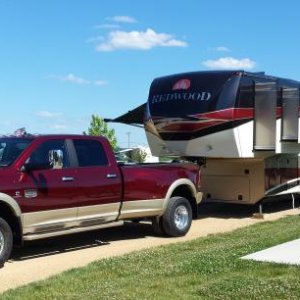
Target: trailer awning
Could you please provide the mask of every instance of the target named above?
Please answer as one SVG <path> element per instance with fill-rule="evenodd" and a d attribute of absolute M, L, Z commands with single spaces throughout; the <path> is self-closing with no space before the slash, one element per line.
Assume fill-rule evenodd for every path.
<path fill-rule="evenodd" d="M 105 122 L 109 122 L 122 123 L 130 125 L 142 127 L 143 125 L 144 112 L 146 103 L 144 103 L 138 107 L 132 110 L 131 110 L 124 114 L 116 118 L 112 119 L 104 119 Z"/>

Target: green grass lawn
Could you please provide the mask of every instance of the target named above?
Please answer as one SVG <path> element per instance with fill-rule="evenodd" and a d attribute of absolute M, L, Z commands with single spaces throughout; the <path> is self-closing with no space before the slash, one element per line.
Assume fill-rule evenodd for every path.
<path fill-rule="evenodd" d="M 295 239 L 300 238 L 300 216 L 285 218 L 275 222 L 267 222 L 255 225 L 226 234 L 221 234 L 198 239 L 190 242 L 176 244 L 139 252 L 117 258 L 107 259 L 93 263 L 84 268 L 76 269 L 68 271 L 44 281 L 38 282 L 24 287 L 9 291 L 0 296 L 0 299 L 129 299 L 300 299 L 300 267 L 248 261 L 239 259 L 244 255 Z"/>

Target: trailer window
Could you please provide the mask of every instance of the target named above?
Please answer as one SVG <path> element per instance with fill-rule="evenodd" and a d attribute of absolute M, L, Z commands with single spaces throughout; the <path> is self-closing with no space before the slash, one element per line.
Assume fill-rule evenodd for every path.
<path fill-rule="evenodd" d="M 251 77 L 243 76 L 241 79 L 240 83 L 239 96 L 239 107 L 246 108 L 253 108 L 254 106 L 254 82 L 252 78 Z"/>

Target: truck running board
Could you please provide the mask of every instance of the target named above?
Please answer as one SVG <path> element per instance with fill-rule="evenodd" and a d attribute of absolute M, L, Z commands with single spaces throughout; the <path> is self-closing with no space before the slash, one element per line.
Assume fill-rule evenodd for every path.
<path fill-rule="evenodd" d="M 107 228 L 122 226 L 125 223 L 122 221 L 116 221 L 118 222 L 113 222 L 105 224 L 98 225 L 86 227 L 75 227 L 68 229 L 64 228 L 64 230 L 59 231 L 51 232 L 36 234 L 30 234 L 23 236 L 23 240 L 26 241 L 30 241 L 47 238 L 65 235 L 83 232 L 88 231 L 97 230 Z"/>

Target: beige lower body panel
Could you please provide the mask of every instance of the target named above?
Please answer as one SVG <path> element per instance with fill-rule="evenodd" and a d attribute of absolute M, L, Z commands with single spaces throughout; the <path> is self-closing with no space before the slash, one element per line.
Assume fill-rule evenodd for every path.
<path fill-rule="evenodd" d="M 112 204 L 108 204 L 62 209 L 53 210 L 41 211 L 30 213 L 26 213 L 22 215 L 23 235 L 32 234 L 39 234 L 47 232 L 55 232 L 60 231 L 67 230 L 71 228 L 78 227 L 94 226 L 109 222 L 115 221 L 118 216 L 120 205 L 120 203 L 114 203 Z"/>
<path fill-rule="evenodd" d="M 53 231 L 57 231 L 76 226 L 77 224 L 76 220 L 77 208 L 66 208 L 68 209 L 51 210 L 34 212 L 30 213 L 26 213 L 22 214 L 23 234 L 24 235 L 33 233 L 38 232 Z"/>
<path fill-rule="evenodd" d="M 84 226 L 97 224 L 101 223 L 105 223 L 115 221 L 118 217 L 121 203 L 111 203 L 113 204 L 108 204 L 92 206 L 88 206 L 80 207 L 78 208 L 77 217 L 78 226 Z"/>
<path fill-rule="evenodd" d="M 155 199 L 151 200 L 128 201 L 123 203 L 119 219 L 121 220 L 128 219 L 146 217 L 156 216 L 161 214 L 163 211 L 164 203 L 164 199 Z"/>
<path fill-rule="evenodd" d="M 152 200 L 141 200 L 124 202 L 119 216 L 119 212 L 121 203 L 116 203 L 90 206 L 71 208 L 66 209 L 42 211 L 30 213 L 26 213 L 22 215 L 23 233 L 23 240 L 33 240 L 80 232 L 115 226 L 122 224 L 122 221 L 117 223 L 117 219 L 122 220 L 155 216 L 160 215 L 163 211 L 164 203 L 164 199 L 154 199 Z"/>
<path fill-rule="evenodd" d="M 61 231 L 52 232 L 48 232 L 36 234 L 29 234 L 23 237 L 24 241 L 30 241 L 47 238 L 65 235 L 78 233 L 88 231 L 97 230 L 101 229 L 114 227 L 119 226 L 121 226 L 125 223 L 122 221 L 117 221 L 115 222 L 110 222 L 105 224 L 90 226 L 86 227 L 82 227 L 66 228 L 65 230 Z"/>

